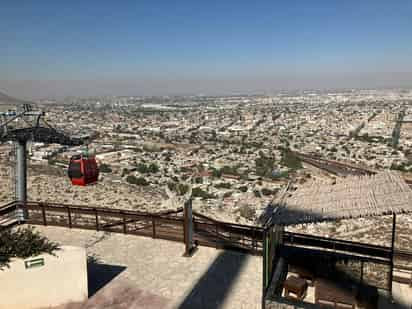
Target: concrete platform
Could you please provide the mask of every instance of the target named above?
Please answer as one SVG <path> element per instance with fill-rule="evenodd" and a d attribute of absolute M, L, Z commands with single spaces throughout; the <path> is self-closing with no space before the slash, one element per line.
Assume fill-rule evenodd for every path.
<path fill-rule="evenodd" d="M 90 285 L 89 290 L 91 296 L 87 304 L 71 304 L 66 307 L 72 309 L 83 308 L 94 308 L 98 307 L 117 308 L 235 308 L 253 309 L 261 307 L 262 271 L 262 258 L 224 250 L 202 247 L 190 258 L 183 257 L 184 249 L 184 244 L 180 243 L 129 235 L 117 234 L 65 228 L 36 226 L 36 229 L 53 241 L 57 241 L 64 245 L 85 246 L 90 259 L 89 278 Z"/>

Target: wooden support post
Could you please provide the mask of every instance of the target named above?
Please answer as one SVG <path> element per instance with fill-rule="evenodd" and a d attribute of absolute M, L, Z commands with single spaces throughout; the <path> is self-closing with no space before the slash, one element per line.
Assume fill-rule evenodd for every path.
<path fill-rule="evenodd" d="M 72 228 L 72 224 L 71 215 L 70 207 L 67 207 L 68 217 L 69 228 Z"/>
<path fill-rule="evenodd" d="M 263 275 L 262 282 L 262 309 L 266 308 L 265 307 L 266 292 L 267 282 L 267 235 L 266 227 L 263 231 L 263 237 L 262 241 L 263 245 L 263 256 L 262 263 L 263 261 L 262 270 Z"/>
<path fill-rule="evenodd" d="M 389 283 L 389 290 L 392 297 L 392 284 L 393 278 L 394 260 L 395 243 L 396 229 L 396 215 L 394 212 L 393 216 L 392 229 L 391 249 L 390 264 Z"/>
<path fill-rule="evenodd" d="M 194 231 L 193 224 L 192 203 L 192 202 L 191 198 L 185 202 L 184 207 L 184 213 L 183 230 L 184 234 L 185 252 L 183 256 L 186 257 L 191 257 L 197 249 L 197 248 L 194 243 L 193 238 L 193 229 Z"/>
<path fill-rule="evenodd" d="M 47 223 L 45 209 L 45 205 L 43 204 L 41 204 L 42 210 L 43 223 L 46 227 Z"/>
<path fill-rule="evenodd" d="M 361 262 L 361 266 L 360 279 L 360 284 L 362 287 L 363 283 L 363 277 L 364 269 L 363 271 L 364 265 L 364 261 L 362 258 Z"/>
<path fill-rule="evenodd" d="M 124 214 L 123 215 L 123 233 L 126 234 L 127 233 L 127 229 L 126 218 Z"/>
<path fill-rule="evenodd" d="M 257 252 L 257 248 L 256 235 L 256 231 L 253 227 L 252 238 L 252 250 L 255 252 Z"/>
<path fill-rule="evenodd" d="M 215 223 L 216 231 L 215 244 L 216 250 L 218 247 L 218 223 L 217 222 Z"/>
<path fill-rule="evenodd" d="M 99 231 L 99 227 L 98 212 L 96 208 L 95 209 L 95 218 L 96 226 L 96 230 Z"/>
<path fill-rule="evenodd" d="M 156 238 L 156 221 L 155 217 L 152 217 L 152 238 Z"/>

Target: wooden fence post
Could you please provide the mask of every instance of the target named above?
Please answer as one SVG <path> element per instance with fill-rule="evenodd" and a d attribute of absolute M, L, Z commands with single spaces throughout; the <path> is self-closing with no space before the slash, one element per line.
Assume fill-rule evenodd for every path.
<path fill-rule="evenodd" d="M 194 231 L 193 224 L 192 203 L 192 199 L 188 199 L 184 204 L 184 211 L 183 230 L 184 234 L 185 252 L 183 256 L 186 257 L 191 257 L 197 249 L 193 241 L 193 229 Z"/>
<path fill-rule="evenodd" d="M 99 231 L 99 227 L 98 212 L 96 208 L 94 209 L 95 211 L 95 216 L 96 226 L 96 230 Z"/>
<path fill-rule="evenodd" d="M 71 215 L 70 207 L 69 206 L 67 207 L 68 215 L 69 228 L 72 228 L 72 224 Z"/>
<path fill-rule="evenodd" d="M 47 223 L 45 209 L 45 205 L 43 204 L 41 204 L 42 210 L 43 223 L 46 227 Z"/>
<path fill-rule="evenodd" d="M 156 220 L 154 216 L 152 216 L 152 238 L 156 238 Z"/>
<path fill-rule="evenodd" d="M 393 277 L 394 261 L 395 243 L 396 225 L 396 215 L 394 212 L 393 216 L 392 229 L 391 249 L 390 264 L 389 283 L 389 290 L 392 297 L 392 285 Z"/>
<path fill-rule="evenodd" d="M 262 271 L 263 269 L 262 274 L 263 274 L 262 279 L 262 309 L 264 309 L 266 304 L 266 300 L 265 302 L 266 297 L 267 279 L 267 231 L 265 226 L 263 232 L 263 237 L 262 241 L 263 245 L 263 255 L 262 264 L 263 262 Z"/>
<path fill-rule="evenodd" d="M 127 229 L 126 218 L 124 214 L 123 215 L 123 233 L 126 234 L 127 233 Z"/>
<path fill-rule="evenodd" d="M 217 250 L 218 248 L 218 224 L 219 223 L 215 222 L 216 231 L 215 244 Z"/>

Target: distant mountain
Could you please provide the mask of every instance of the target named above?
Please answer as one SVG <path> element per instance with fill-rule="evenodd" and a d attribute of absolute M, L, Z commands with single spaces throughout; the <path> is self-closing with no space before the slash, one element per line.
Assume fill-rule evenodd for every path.
<path fill-rule="evenodd" d="M 12 106 L 24 104 L 35 104 L 35 103 L 28 101 L 15 98 L 7 95 L 7 94 L 0 92 L 0 105 L 7 105 Z"/>

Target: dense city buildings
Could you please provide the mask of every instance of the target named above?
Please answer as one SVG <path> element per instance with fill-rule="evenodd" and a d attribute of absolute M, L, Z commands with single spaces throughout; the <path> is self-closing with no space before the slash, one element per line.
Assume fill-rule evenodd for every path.
<path fill-rule="evenodd" d="M 272 201 L 276 200 L 283 188 L 290 183 L 299 186 L 306 182 L 321 179 L 333 182 L 333 177 L 301 161 L 294 153 L 303 153 L 377 170 L 390 169 L 398 171 L 407 177 L 412 166 L 409 136 L 412 132 L 409 121 L 412 109 L 412 90 L 384 90 L 307 91 L 261 95 L 211 97 L 207 96 L 167 97 L 113 97 L 69 98 L 57 101 L 45 100 L 36 104 L 46 112 L 46 119 L 56 127 L 72 135 L 90 138 L 89 150 L 95 153 L 101 169 L 100 182 L 85 188 L 72 187 L 65 173 L 70 157 L 84 150 L 84 146 L 71 147 L 30 143 L 29 201 L 53 201 L 58 195 L 62 202 L 155 211 L 182 206 L 175 200 L 191 186 L 194 199 L 193 207 L 200 212 L 225 221 L 254 224 Z M 11 143 L 2 146 L 2 182 L 4 186 L 13 186 L 13 176 L 9 166 L 13 160 Z M 4 202 L 13 198 L 8 190 L 3 190 L 0 197 Z M 177 192 L 177 197 L 170 193 Z"/>

